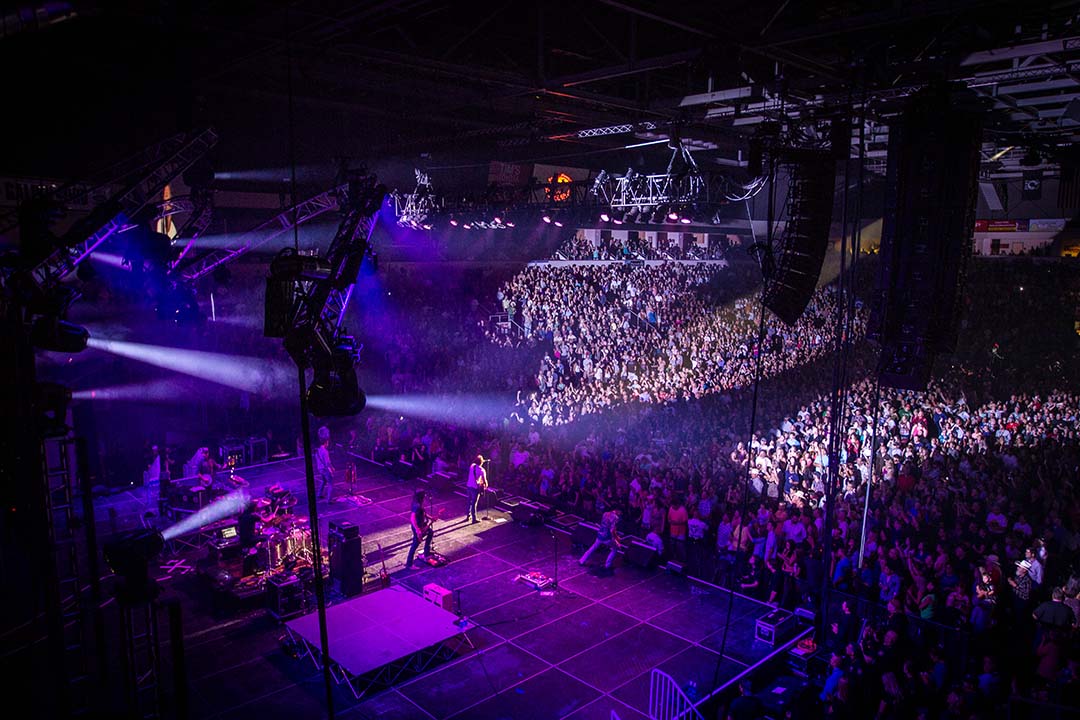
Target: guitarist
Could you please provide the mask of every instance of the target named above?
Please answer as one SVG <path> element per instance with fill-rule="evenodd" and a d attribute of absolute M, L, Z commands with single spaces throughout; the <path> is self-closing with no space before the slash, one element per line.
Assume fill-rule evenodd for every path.
<path fill-rule="evenodd" d="M 579 565 L 585 565 L 593 553 L 602 547 L 608 549 L 608 554 L 603 567 L 607 570 L 611 570 L 618 549 L 622 548 L 623 544 L 619 535 L 617 527 L 620 520 L 621 511 L 617 508 L 612 508 L 603 515 L 597 531 L 597 538 L 590 548 L 579 558 Z"/>
<path fill-rule="evenodd" d="M 411 508 L 410 521 L 413 537 L 406 564 L 406 569 L 412 569 L 416 551 L 423 537 L 425 542 L 424 553 L 424 558 L 430 558 L 433 553 L 432 549 L 433 533 L 432 523 L 424 508 L 425 491 L 419 488 L 414 494 Z"/>
<path fill-rule="evenodd" d="M 466 484 L 468 506 L 466 516 L 474 524 L 479 522 L 476 516 L 476 510 L 480 494 L 487 486 L 487 472 L 483 465 L 487 462 L 482 455 L 478 454 L 470 466 Z"/>

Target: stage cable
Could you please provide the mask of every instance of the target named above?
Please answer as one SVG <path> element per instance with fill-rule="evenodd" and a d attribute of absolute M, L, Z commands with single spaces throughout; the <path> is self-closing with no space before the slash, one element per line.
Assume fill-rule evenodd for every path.
<path fill-rule="evenodd" d="M 771 277 L 763 277 L 762 287 L 759 297 L 759 323 L 756 347 L 755 372 L 753 387 L 749 434 L 747 466 L 744 472 L 742 494 L 740 505 L 740 523 L 737 537 L 735 539 L 737 549 L 740 545 L 743 529 L 747 527 L 750 478 L 750 470 L 753 466 L 754 454 L 754 440 L 756 432 L 759 387 L 761 382 L 766 324 L 765 291 Z M 734 590 L 734 573 L 729 575 L 728 599 L 723 632 L 713 679 L 713 693 L 718 684 L 733 612 Z M 772 151 L 769 158 L 769 191 L 767 215 L 767 230 L 766 237 L 770 253 L 773 244 L 777 162 L 776 153 Z M 783 112 L 783 100 L 781 100 L 781 115 Z"/>

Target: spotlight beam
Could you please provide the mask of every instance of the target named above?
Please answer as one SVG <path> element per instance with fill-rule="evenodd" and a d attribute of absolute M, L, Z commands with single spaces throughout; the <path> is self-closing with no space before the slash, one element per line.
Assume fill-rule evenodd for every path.
<path fill-rule="evenodd" d="M 196 531 L 201 528 L 230 516 L 239 515 L 250 501 L 250 497 L 247 492 L 239 490 L 222 497 L 212 503 L 162 531 L 162 535 L 165 541 Z"/>
<path fill-rule="evenodd" d="M 233 356 L 215 353 L 97 338 L 91 337 L 88 343 L 89 347 L 236 389 L 254 393 L 292 387 L 293 373 L 287 365 L 249 356 Z"/>

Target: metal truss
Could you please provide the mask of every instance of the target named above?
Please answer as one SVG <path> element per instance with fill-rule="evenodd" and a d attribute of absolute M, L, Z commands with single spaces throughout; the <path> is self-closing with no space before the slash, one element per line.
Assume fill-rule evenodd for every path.
<path fill-rule="evenodd" d="M 559 140 L 573 138 L 587 138 L 656 130 L 661 126 L 649 120 L 637 123 L 630 123 L 601 127 L 584 129 L 569 133 L 564 133 L 548 136 L 547 140 Z"/>
<path fill-rule="evenodd" d="M 271 219 L 242 235 L 237 241 L 234 247 L 226 249 L 216 249 L 192 260 L 180 269 L 180 274 L 187 280 L 196 280 L 211 272 L 217 267 L 273 240 L 300 225 L 328 212 L 339 209 L 339 196 L 346 191 L 346 186 L 342 185 L 301 202 L 281 212 Z"/>
<path fill-rule="evenodd" d="M 323 359 L 330 357 L 341 342 L 349 339 L 342 336 L 342 323 L 362 263 L 368 252 L 370 237 L 375 225 L 378 211 L 385 196 L 385 188 L 376 184 L 374 176 L 367 176 L 346 184 L 339 202 L 345 213 L 324 258 L 328 272 L 325 277 L 310 281 L 297 280 L 294 284 L 296 295 L 291 313 L 290 327 L 285 336 L 285 348 L 299 367 L 309 367 Z M 356 354 L 358 347 L 350 346 L 351 352 Z"/>
<path fill-rule="evenodd" d="M 660 205 L 683 204 L 698 202 L 707 199 L 707 181 L 700 173 L 692 172 L 682 175 L 665 174 L 649 175 L 625 175 L 616 179 L 608 200 L 609 206 L 613 209 L 628 209 L 632 207 L 655 207 Z"/>
<path fill-rule="evenodd" d="M 159 206 L 159 218 L 166 217 L 182 212 L 190 213 L 186 221 L 181 227 L 173 240 L 174 244 L 185 242 L 184 247 L 170 268 L 170 272 L 175 270 L 183 259 L 194 246 L 195 241 L 207 230 L 213 218 L 213 193 L 207 190 L 192 193 L 191 195 L 166 201 Z"/>
<path fill-rule="evenodd" d="M 58 247 L 30 273 L 40 288 L 53 287 L 68 275 L 106 240 L 120 230 L 160 193 L 171 180 L 182 173 L 202 157 L 217 143 L 218 135 L 211 127 L 188 137 L 184 143 L 155 164 L 140 177 L 90 214 L 82 227 L 75 225 L 80 235 L 85 229 L 86 237 L 69 241 Z"/>
<path fill-rule="evenodd" d="M 395 192 L 393 196 L 397 221 L 400 226 L 418 229 L 428 226 L 424 229 L 429 229 L 430 225 L 427 221 L 438 209 L 438 202 L 429 176 L 420 170 L 415 169 L 416 187 L 413 193 L 403 195 Z"/>
<path fill-rule="evenodd" d="M 145 172 L 150 168 L 175 154 L 185 145 L 189 136 L 184 133 L 179 133 L 141 151 L 135 155 L 103 171 L 93 178 L 68 182 L 44 196 L 45 200 L 58 207 L 93 204 L 88 200 L 98 191 L 110 186 L 123 185 L 137 174 Z M 14 210 L 0 217 L 0 234 L 18 226 L 18 211 Z"/>

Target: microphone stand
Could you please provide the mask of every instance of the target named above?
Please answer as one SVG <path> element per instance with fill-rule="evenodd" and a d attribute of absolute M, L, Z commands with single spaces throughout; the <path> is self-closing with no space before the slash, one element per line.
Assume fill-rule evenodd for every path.
<path fill-rule="evenodd" d="M 484 463 L 489 468 L 484 468 L 486 484 L 483 490 L 485 501 L 485 507 L 484 514 L 481 519 L 485 521 L 490 521 L 490 494 L 491 484 L 489 471 L 490 465 L 490 459 L 486 459 Z"/>
<path fill-rule="evenodd" d="M 559 593 L 559 562 L 558 537 L 555 532 L 550 532 L 553 539 L 554 565 L 554 576 L 552 586 L 553 593 Z"/>

